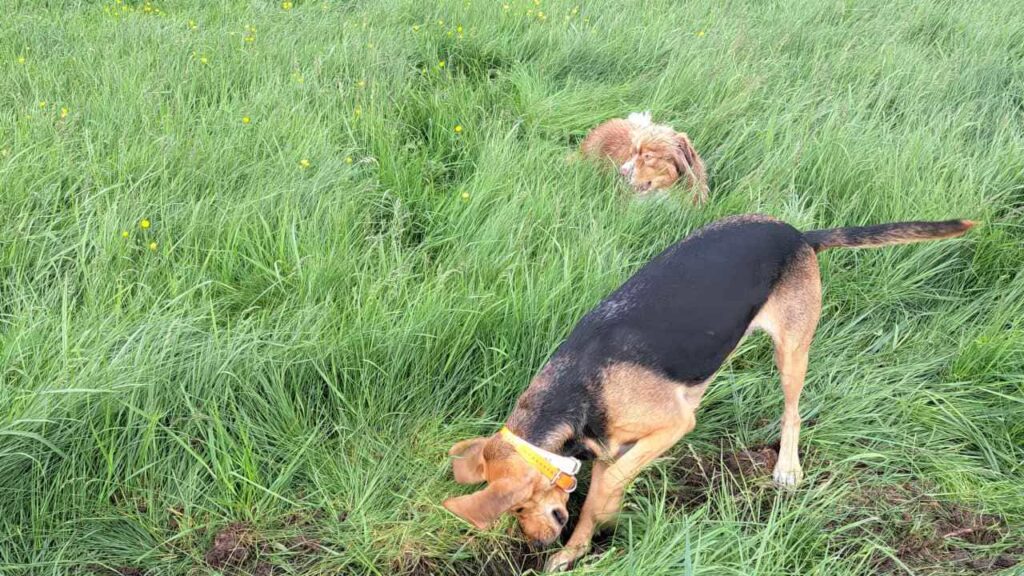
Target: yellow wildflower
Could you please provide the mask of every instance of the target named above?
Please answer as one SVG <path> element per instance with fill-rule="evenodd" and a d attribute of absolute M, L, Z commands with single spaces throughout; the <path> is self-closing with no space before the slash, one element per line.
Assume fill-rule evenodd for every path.
<path fill-rule="evenodd" d="M 462 125 L 455 125 L 454 128 L 454 132 L 458 134 L 462 132 L 464 130 L 463 129 Z"/>
<path fill-rule="evenodd" d="M 126 239 L 129 237 L 129 233 L 127 230 L 123 230 L 121 233 L 121 237 Z"/>
<path fill-rule="evenodd" d="M 154 241 L 149 244 L 149 248 L 151 251 L 155 251 L 157 250 L 158 246 L 157 242 Z"/>
<path fill-rule="evenodd" d="M 40 101 L 39 104 L 39 108 L 41 109 L 45 109 L 47 106 L 47 102 L 45 101 Z"/>
<path fill-rule="evenodd" d="M 350 156 L 349 156 L 344 159 L 344 160 L 346 164 L 352 164 L 353 162 L 353 158 Z"/>
<path fill-rule="evenodd" d="M 60 111 L 60 117 L 61 119 L 65 119 L 68 115 L 69 112 L 67 107 L 62 107 Z"/>
<path fill-rule="evenodd" d="M 468 201 L 468 200 L 470 196 L 468 192 L 464 191 L 461 193 L 461 197 L 463 201 Z"/>
<path fill-rule="evenodd" d="M 510 9 L 510 5 L 507 3 L 506 3 L 502 5 L 503 11 L 509 11 Z"/>
<path fill-rule="evenodd" d="M 205 56 L 201 56 L 199 60 L 200 63 L 206 65 L 204 64 L 208 64 L 208 58 Z"/>
<path fill-rule="evenodd" d="M 705 31 L 703 30 L 701 30 L 696 33 L 697 37 L 701 37 L 705 36 Z"/>
<path fill-rule="evenodd" d="M 306 169 L 310 167 L 310 160 L 304 158 L 300 160 L 299 164 L 302 169 Z"/>
<path fill-rule="evenodd" d="M 21 55 L 22 56 L 18 56 L 17 61 L 20 64 L 25 64 L 26 60 L 25 56 Z"/>
<path fill-rule="evenodd" d="M 151 224 L 150 220 L 146 219 L 142 219 L 140 222 L 140 228 L 144 230 L 149 229 L 151 225 Z"/>
<path fill-rule="evenodd" d="M 365 88 L 366 83 L 365 80 L 359 80 L 356 84 L 357 87 L 360 88 Z"/>
<path fill-rule="evenodd" d="M 286 10 L 290 10 L 293 6 L 293 2 L 289 1 L 283 1 L 281 5 L 282 9 Z"/>
<path fill-rule="evenodd" d="M 445 68 L 446 62 L 443 60 L 442 60 L 438 62 L 438 68 L 442 68 L 441 69 Z"/>
<path fill-rule="evenodd" d="M 456 27 L 456 32 L 460 34 L 464 33 L 463 32 L 463 27 L 460 25 Z"/>
<path fill-rule="evenodd" d="M 250 117 L 248 116 L 243 116 L 242 121 L 243 124 L 249 124 L 251 121 Z"/>
<path fill-rule="evenodd" d="M 420 26 L 418 25 L 413 25 L 412 27 L 412 31 L 414 32 L 418 32 L 420 30 Z"/>
<path fill-rule="evenodd" d="M 188 25 L 191 30 L 196 30 L 198 26 L 196 22 L 195 21 L 190 19 L 188 22 Z"/>
<path fill-rule="evenodd" d="M 438 26 L 443 27 L 444 25 L 444 21 L 443 19 L 439 19 L 437 22 Z"/>

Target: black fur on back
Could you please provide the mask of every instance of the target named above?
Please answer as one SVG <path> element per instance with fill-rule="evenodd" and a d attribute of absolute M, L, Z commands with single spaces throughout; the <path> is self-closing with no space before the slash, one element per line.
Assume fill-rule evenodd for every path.
<path fill-rule="evenodd" d="M 603 439 L 605 422 L 599 387 L 601 370 L 615 363 L 635 363 L 683 384 L 699 384 L 713 375 L 740 341 L 793 257 L 805 243 L 802 234 L 790 225 L 764 217 L 744 216 L 723 219 L 699 230 L 656 256 L 582 319 L 548 361 L 549 381 L 542 395 L 530 403 L 536 412 L 527 440 L 542 440 L 555 426 L 568 423 L 577 436 Z M 575 453 L 576 443 L 571 440 L 564 452 Z"/>

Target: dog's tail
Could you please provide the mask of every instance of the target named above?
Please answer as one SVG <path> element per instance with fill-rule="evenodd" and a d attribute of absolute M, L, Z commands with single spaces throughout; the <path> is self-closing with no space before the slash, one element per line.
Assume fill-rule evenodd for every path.
<path fill-rule="evenodd" d="M 645 111 L 643 112 L 635 112 L 628 115 L 627 120 L 629 122 L 636 128 L 641 128 L 650 126 L 652 123 L 651 111 Z"/>
<path fill-rule="evenodd" d="M 957 237 L 963 235 L 977 223 L 969 220 L 950 220 L 934 222 L 924 221 L 903 222 L 860 227 L 850 227 L 816 230 L 804 232 L 804 240 L 817 252 L 836 247 L 857 248 L 875 247 Z"/>

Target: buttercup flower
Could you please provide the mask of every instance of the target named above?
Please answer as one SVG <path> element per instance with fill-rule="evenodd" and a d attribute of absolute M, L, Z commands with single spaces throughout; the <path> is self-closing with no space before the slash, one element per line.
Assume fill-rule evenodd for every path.
<path fill-rule="evenodd" d="M 705 35 L 705 31 L 703 30 L 701 30 L 696 33 L 697 37 L 704 37 Z"/>
<path fill-rule="evenodd" d="M 438 62 L 438 68 L 442 68 L 441 69 L 445 68 L 446 62 L 443 60 L 442 60 Z"/>
<path fill-rule="evenodd" d="M 45 109 L 47 106 L 47 102 L 45 101 L 40 101 L 38 106 L 39 106 L 40 109 Z"/>
<path fill-rule="evenodd" d="M 205 65 L 206 64 L 208 63 L 208 58 L 205 56 L 201 56 L 199 60 L 200 63 Z"/>
<path fill-rule="evenodd" d="M 289 1 L 283 1 L 281 5 L 282 9 L 286 10 L 290 10 L 293 6 L 293 2 Z"/>
<path fill-rule="evenodd" d="M 149 229 L 151 225 L 151 224 L 150 220 L 146 219 L 144 219 L 140 221 L 140 228 L 144 230 Z"/>
<path fill-rule="evenodd" d="M 154 241 L 149 244 L 149 248 L 151 251 L 155 251 L 157 250 L 158 246 L 157 242 Z"/>
<path fill-rule="evenodd" d="M 121 237 L 126 239 L 129 237 L 129 233 L 127 230 L 123 230 L 121 233 Z"/>
<path fill-rule="evenodd" d="M 310 160 L 304 158 L 300 160 L 299 164 L 302 169 L 306 169 L 310 167 Z"/>
<path fill-rule="evenodd" d="M 469 193 L 464 191 L 464 192 L 461 193 L 461 199 L 464 201 L 468 201 L 469 197 L 470 197 Z"/>
<path fill-rule="evenodd" d="M 61 119 L 65 119 L 68 115 L 69 112 L 67 107 L 62 107 L 60 111 L 60 117 Z"/>
<path fill-rule="evenodd" d="M 414 32 L 418 32 L 420 28 L 420 26 L 418 25 L 413 25 L 412 27 L 412 31 Z"/>
<path fill-rule="evenodd" d="M 250 117 L 246 116 L 243 116 L 242 119 L 242 123 L 245 124 L 249 124 L 251 121 Z"/>
<path fill-rule="evenodd" d="M 463 130 L 463 129 L 462 125 L 455 125 L 454 128 L 454 132 L 458 134 L 460 134 Z"/>
<path fill-rule="evenodd" d="M 344 161 L 345 161 L 346 164 L 352 164 L 353 162 L 353 158 L 349 156 L 350 157 L 346 157 Z"/>

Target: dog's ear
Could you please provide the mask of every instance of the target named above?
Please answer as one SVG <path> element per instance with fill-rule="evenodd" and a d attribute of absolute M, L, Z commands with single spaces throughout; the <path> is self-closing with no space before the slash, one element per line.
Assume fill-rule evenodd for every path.
<path fill-rule="evenodd" d="M 449 450 L 449 455 L 453 457 L 452 466 L 454 478 L 457 483 L 464 484 L 475 484 L 485 481 L 483 449 L 488 438 L 479 437 L 455 443 Z"/>
<path fill-rule="evenodd" d="M 673 159 L 679 173 L 688 175 L 694 173 L 694 167 L 698 160 L 697 153 L 688 137 L 685 133 L 677 133 L 674 138 L 676 145 L 673 151 Z"/>
<path fill-rule="evenodd" d="M 690 186 L 694 192 L 694 203 L 700 205 L 707 201 L 708 191 L 707 176 L 703 162 L 687 135 L 683 133 L 677 133 L 675 137 L 676 146 L 673 155 L 673 160 L 680 175 L 686 177 Z"/>
<path fill-rule="evenodd" d="M 480 529 L 484 530 L 491 526 L 499 517 L 513 506 L 529 497 L 531 484 L 528 479 L 518 478 L 503 478 L 492 483 L 486 488 L 469 495 L 448 499 L 443 502 L 443 506 L 450 512 Z"/>

